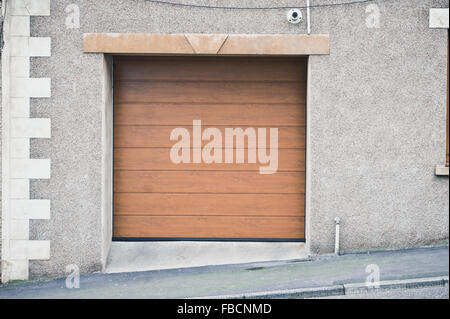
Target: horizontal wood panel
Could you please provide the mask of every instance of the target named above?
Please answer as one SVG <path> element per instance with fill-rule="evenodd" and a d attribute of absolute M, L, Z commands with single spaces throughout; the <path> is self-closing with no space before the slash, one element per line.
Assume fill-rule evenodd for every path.
<path fill-rule="evenodd" d="M 151 238 L 262 238 L 299 239 L 304 239 L 304 217 L 270 217 L 258 216 L 260 217 L 236 216 L 115 216 L 114 225 L 114 237 L 134 238 L 138 237 Z"/>
<path fill-rule="evenodd" d="M 215 126 L 224 125 L 231 127 L 241 126 L 266 127 L 291 126 L 305 126 L 306 122 L 306 109 L 304 105 L 304 101 L 298 104 L 269 104 L 264 102 L 263 104 L 246 104 L 242 103 L 236 104 L 171 104 L 151 103 L 129 104 L 117 103 L 116 101 L 114 107 L 114 120 L 115 126 L 122 125 L 158 125 L 181 126 L 187 127 L 192 125 L 194 120 L 201 120 L 202 126 L 207 125 Z"/>
<path fill-rule="evenodd" d="M 148 126 L 118 125 L 114 127 L 114 147 L 118 148 L 137 147 L 172 147 L 176 141 L 171 141 L 170 139 L 171 131 L 179 126 Z M 306 140 L 306 128 L 300 126 L 296 127 L 278 127 L 278 148 L 305 148 Z M 224 148 L 225 127 L 217 127 L 222 133 L 222 141 Z M 270 145 L 269 141 L 270 135 L 268 126 L 265 131 L 267 136 L 266 145 Z M 189 132 L 192 140 L 192 126 L 185 127 Z M 202 141 L 202 147 L 209 143 L 209 141 Z M 210 127 L 207 126 L 202 126 L 203 131 L 204 130 Z M 258 132 L 258 127 L 254 127 L 256 132 Z M 248 127 L 242 127 L 244 130 Z"/>
<path fill-rule="evenodd" d="M 166 194 L 144 193 L 116 193 L 114 200 L 114 215 L 121 215 L 197 215 L 212 216 L 216 215 L 243 216 L 304 216 L 304 204 L 305 206 L 304 194 Z"/>
<path fill-rule="evenodd" d="M 211 171 L 166 171 L 162 172 L 154 171 L 114 171 L 114 192 L 121 192 L 180 193 L 268 193 L 283 194 L 304 193 L 305 185 L 305 172 L 279 172 L 269 175 L 263 175 L 256 172 Z"/>
<path fill-rule="evenodd" d="M 249 58 L 221 59 L 213 58 L 215 59 L 203 58 L 199 59 L 187 58 L 174 58 L 170 59 L 155 57 L 146 58 L 124 57 L 117 57 L 116 61 L 115 74 L 114 79 L 117 81 L 127 81 L 131 80 L 146 81 L 218 81 L 254 81 L 258 82 L 263 81 L 305 81 L 306 69 L 306 59 L 281 59 L 277 60 Z"/>
<path fill-rule="evenodd" d="M 185 82 L 181 81 L 173 82 L 155 81 L 153 82 L 121 82 L 120 85 L 116 85 L 114 92 L 114 100 L 119 103 L 130 102 L 138 103 L 143 102 L 147 103 L 151 102 L 180 103 L 297 103 L 301 103 L 305 101 L 305 86 L 303 83 L 291 82 L 275 82 L 271 83 L 261 82 Z"/>
<path fill-rule="evenodd" d="M 256 154 L 256 159 L 257 163 L 248 163 L 248 149 L 240 149 L 244 154 L 244 163 L 229 163 L 224 163 L 225 155 L 226 150 L 222 150 L 222 163 L 193 163 L 193 149 L 190 150 L 190 154 L 191 162 L 175 164 L 171 161 L 170 154 L 171 148 L 116 148 L 114 154 L 114 168 L 117 170 L 248 170 L 259 171 L 260 167 L 269 165 L 259 163 L 258 156 L 258 150 L 252 149 Z M 305 171 L 305 151 L 302 149 L 278 149 L 278 171 Z M 236 158 L 236 149 L 233 149 L 234 158 Z M 266 154 L 271 153 L 267 149 Z"/>

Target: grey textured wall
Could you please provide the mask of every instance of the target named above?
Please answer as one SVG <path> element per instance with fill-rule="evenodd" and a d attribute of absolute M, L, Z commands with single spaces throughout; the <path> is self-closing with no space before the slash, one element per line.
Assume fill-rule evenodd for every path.
<path fill-rule="evenodd" d="M 428 11 L 430 7 L 448 7 L 448 1 L 380 1 L 381 21 L 380 29 L 366 29 L 359 8 L 337 10 L 338 14 L 314 15 L 315 32 L 330 33 L 332 54 L 328 57 L 312 57 L 311 72 L 311 114 L 312 163 L 311 244 L 315 252 L 328 252 L 333 243 L 330 225 L 335 215 L 341 217 L 342 243 L 343 250 L 364 250 L 368 248 L 391 248 L 417 246 L 448 237 L 449 179 L 433 176 L 434 164 L 443 164 L 445 159 L 446 105 L 446 82 L 447 30 L 428 29 Z"/>
<path fill-rule="evenodd" d="M 334 216 L 342 218 L 342 248 L 347 251 L 417 246 L 448 238 L 449 179 L 434 177 L 434 165 L 443 163 L 445 152 L 446 30 L 428 29 L 428 11 L 430 7 L 448 7 L 448 1 L 396 0 L 379 0 L 381 28 L 377 29 L 366 28 L 366 4 L 312 10 L 312 33 L 329 33 L 331 40 L 331 55 L 311 57 L 311 178 L 310 242 L 313 253 L 331 252 L 333 248 Z M 261 11 L 212 10 L 163 6 L 139 0 L 99 0 L 95 1 L 60 0 L 51 2 L 51 17 L 31 17 L 32 36 L 52 36 L 52 58 L 32 58 L 31 77 L 52 77 L 52 98 L 32 100 L 32 116 L 52 118 L 52 139 L 31 140 L 32 157 L 52 158 L 52 178 L 48 181 L 34 181 L 31 185 L 32 198 L 49 198 L 52 202 L 50 221 L 31 221 L 31 239 L 51 239 L 51 260 L 30 262 L 32 276 L 63 275 L 66 264 L 73 263 L 80 265 L 83 273 L 101 268 L 101 170 L 102 70 L 103 58 L 101 54 L 82 54 L 82 34 L 89 32 L 204 33 L 305 33 L 305 25 L 290 25 L 285 18 L 285 10 Z M 65 7 L 72 3 L 79 4 L 81 12 L 81 29 L 65 29 Z M 229 0 L 228 5 L 271 5 L 273 1 L 245 1 Z M 277 1 L 277 5 L 305 2 L 291 0 Z M 192 1 L 196 3 L 225 3 L 221 1 Z"/>

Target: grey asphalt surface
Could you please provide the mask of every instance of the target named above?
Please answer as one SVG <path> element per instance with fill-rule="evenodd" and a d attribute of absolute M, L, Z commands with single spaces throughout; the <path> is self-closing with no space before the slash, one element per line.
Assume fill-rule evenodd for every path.
<path fill-rule="evenodd" d="M 449 246 L 390 251 L 382 251 L 360 254 L 348 254 L 340 256 L 321 256 L 305 261 L 272 262 L 177 269 L 131 273 L 109 274 L 95 274 L 80 276 L 80 289 L 66 289 L 65 278 L 45 281 L 14 283 L 0 286 L 0 298 L 117 298 L 184 298 L 203 297 L 278 290 L 332 286 L 347 283 L 364 283 L 368 274 L 366 270 L 367 265 L 375 264 L 380 268 L 380 281 L 445 276 L 449 275 Z"/>

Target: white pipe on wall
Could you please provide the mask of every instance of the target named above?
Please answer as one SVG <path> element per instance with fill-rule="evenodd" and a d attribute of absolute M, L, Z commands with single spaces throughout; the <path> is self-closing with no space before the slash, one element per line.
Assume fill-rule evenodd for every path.
<path fill-rule="evenodd" d="M 310 0 L 308 0 L 306 1 L 307 5 L 307 33 L 309 36 L 311 32 L 310 23 Z"/>
<path fill-rule="evenodd" d="M 340 233 L 339 235 L 340 229 L 340 219 L 339 217 L 335 217 L 334 221 L 335 223 L 335 251 L 334 251 L 336 255 L 338 255 L 340 254 L 339 247 L 339 239 Z"/>

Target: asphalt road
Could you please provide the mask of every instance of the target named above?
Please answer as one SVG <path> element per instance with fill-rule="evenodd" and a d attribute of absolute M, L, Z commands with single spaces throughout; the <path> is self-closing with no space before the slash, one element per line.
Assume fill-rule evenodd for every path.
<path fill-rule="evenodd" d="M 365 283 L 367 278 L 373 274 L 373 270 L 378 269 L 380 281 L 401 280 L 447 276 L 449 272 L 449 246 L 390 251 L 382 251 L 360 254 L 348 254 L 341 256 L 320 256 L 307 260 L 200 267 L 130 273 L 81 275 L 79 289 L 67 289 L 66 278 L 54 279 L 42 281 L 12 283 L 0 286 L 0 298 L 97 298 L 192 298 L 255 293 L 278 290 L 301 289 L 309 289 L 355 283 Z M 366 298 L 382 298 L 391 294 L 413 298 L 417 296 L 448 296 L 448 287 L 445 293 L 438 288 L 434 289 L 414 291 L 374 292 Z"/>

